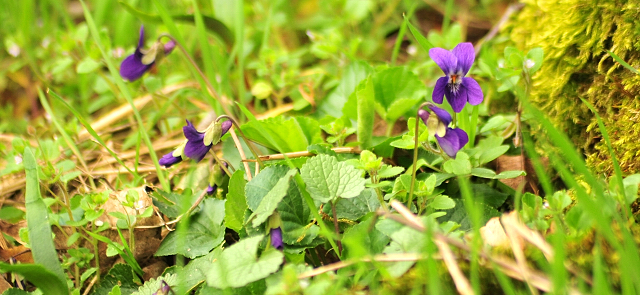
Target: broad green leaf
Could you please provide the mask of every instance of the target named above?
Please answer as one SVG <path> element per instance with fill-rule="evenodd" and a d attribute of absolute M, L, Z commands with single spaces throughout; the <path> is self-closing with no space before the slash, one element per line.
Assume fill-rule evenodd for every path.
<path fill-rule="evenodd" d="M 446 215 L 438 218 L 437 219 L 439 223 L 443 223 L 447 221 L 452 221 L 460 224 L 460 230 L 464 231 L 468 231 L 472 229 L 470 216 L 467 213 L 465 206 L 464 201 L 460 199 L 452 199 L 455 203 L 454 209 L 446 210 Z M 483 203 L 475 201 L 474 206 L 481 208 L 479 210 L 482 215 L 481 221 L 481 226 L 485 224 L 491 218 L 500 216 L 500 212 L 499 212 L 493 207 Z"/>
<path fill-rule="evenodd" d="M 244 178 L 244 171 L 240 170 L 236 170 L 229 181 L 227 199 L 225 203 L 225 226 L 232 229 L 237 232 L 241 230 L 243 226 L 244 215 L 247 205 L 245 194 L 245 187 L 247 182 Z"/>
<path fill-rule="evenodd" d="M 473 168 L 471 172 L 472 175 L 479 177 L 490 179 L 504 179 L 513 178 L 526 175 L 527 174 L 523 171 L 516 170 L 510 171 L 504 171 L 499 174 L 496 174 L 493 170 L 485 168 Z"/>
<path fill-rule="evenodd" d="M 66 277 L 63 271 L 53 242 L 52 235 L 47 209 L 40 192 L 39 171 L 37 162 L 33 152 L 30 147 L 25 147 L 23 159 L 26 175 L 26 183 L 25 202 L 27 226 L 29 230 L 29 241 L 39 241 L 31 243 L 31 251 L 35 263 L 42 265 L 46 269 L 57 276 L 61 284 L 66 285 Z"/>
<path fill-rule="evenodd" d="M 0 273 L 7 273 L 9 272 L 21 275 L 27 280 L 42 290 L 45 290 L 47 295 L 49 294 L 54 295 L 64 295 L 69 294 L 69 290 L 65 281 L 60 281 L 59 277 L 43 266 L 39 264 L 17 264 L 13 265 L 1 262 L 0 263 Z"/>
<path fill-rule="evenodd" d="M 371 256 L 382 253 L 383 249 L 386 247 L 390 240 L 388 236 L 379 231 L 370 224 L 376 220 L 375 218 L 370 218 L 352 227 L 345 232 L 342 240 L 346 247 L 345 253 L 343 254 L 343 258 L 356 258 L 360 257 Z"/>
<path fill-rule="evenodd" d="M 483 184 L 471 184 L 471 190 L 473 193 L 473 197 L 476 202 L 482 203 L 486 205 L 494 208 L 498 208 L 503 205 L 509 196 L 508 194 L 499 191 L 493 188 L 486 184 L 482 183 Z M 451 197 L 457 198 L 461 198 L 459 192 L 454 195 L 452 193 Z"/>
<path fill-rule="evenodd" d="M 529 67 L 528 70 L 530 74 L 532 74 L 539 70 L 542 64 L 544 57 L 544 52 L 542 48 L 541 47 L 537 47 L 530 50 L 525 57 L 525 66 Z M 528 59 L 529 60 L 533 63 L 530 68 L 528 62 Z"/>
<path fill-rule="evenodd" d="M 370 147 L 372 143 L 373 126 L 375 117 L 374 102 L 375 95 L 373 83 L 371 78 L 368 78 L 360 83 L 355 91 L 357 110 L 357 138 L 360 143 L 360 148 L 363 150 Z"/>
<path fill-rule="evenodd" d="M 3 206 L 0 210 L 0 219 L 11 223 L 16 223 L 23 219 L 25 216 L 25 212 L 21 210 L 11 206 Z"/>
<path fill-rule="evenodd" d="M 283 153 L 289 152 L 304 151 L 308 145 L 322 142 L 320 132 L 319 124 L 310 118 L 302 119 L 291 118 L 285 120 L 283 116 L 278 116 L 273 118 L 269 118 L 261 121 L 251 121 L 241 126 L 242 130 L 249 139 L 258 143 L 270 149 Z M 283 150 L 279 150 L 267 139 L 271 137 L 277 146 Z"/>
<path fill-rule="evenodd" d="M 421 98 L 399 98 L 394 101 L 391 104 L 387 109 L 385 117 L 388 122 L 394 122 L 405 114 L 410 110 L 417 107 L 420 102 L 421 102 Z"/>
<path fill-rule="evenodd" d="M 301 175 L 307 186 L 307 190 L 313 199 L 317 200 L 324 203 L 334 200 L 339 197 L 344 198 L 352 198 L 358 196 L 364 188 L 365 181 L 360 172 L 352 166 L 344 162 L 338 162 L 337 158 L 326 155 L 319 155 L 308 160 L 303 166 L 300 171 Z"/>
<path fill-rule="evenodd" d="M 79 74 L 84 74 L 92 72 L 99 68 L 101 65 L 100 63 L 96 61 L 89 57 L 86 57 L 78 64 L 76 68 L 76 72 Z"/>
<path fill-rule="evenodd" d="M 227 248 L 223 251 L 218 260 L 213 262 L 207 276 L 207 282 L 209 286 L 221 289 L 230 287 L 235 288 L 241 287 L 264 278 L 278 270 L 283 261 L 283 253 L 272 248 L 262 253 L 260 259 L 257 256 L 258 247 L 264 236 L 262 235 L 252 237 L 243 239 Z"/>
<path fill-rule="evenodd" d="M 354 221 L 359 219 L 370 212 L 375 212 L 380 207 L 380 203 L 376 194 L 375 190 L 371 188 L 367 188 L 360 193 L 357 197 L 346 199 L 339 199 L 336 204 L 336 212 L 337 218 L 341 219 L 343 218 Z M 331 216 L 332 212 L 331 206 L 324 206 L 323 209 L 324 213 Z"/>
<path fill-rule="evenodd" d="M 263 198 L 258 206 L 251 216 L 249 217 L 249 221 L 253 220 L 252 221 L 252 226 L 257 227 L 269 218 L 273 213 L 277 207 L 279 203 L 285 196 L 289 187 L 292 178 L 297 172 L 298 170 L 292 169 L 285 174 Z"/>
<path fill-rule="evenodd" d="M 140 286 L 136 292 L 131 293 L 131 295 L 154 295 L 159 294 L 158 290 L 162 287 L 162 281 L 166 282 L 170 286 L 175 286 L 179 283 L 177 274 L 166 274 L 156 278 L 152 278 L 151 280 L 145 282 L 143 286 Z"/>
<path fill-rule="evenodd" d="M 378 177 L 382 179 L 389 178 L 393 177 L 403 172 L 404 171 L 404 167 L 397 166 L 383 165 L 379 172 L 378 173 Z"/>
<path fill-rule="evenodd" d="M 93 295 L 106 295 L 113 290 L 114 286 L 119 286 L 122 294 L 130 294 L 138 290 L 139 286 L 137 283 L 139 281 L 136 277 L 133 270 L 130 266 L 126 264 L 118 263 L 113 266 L 108 272 L 108 273 L 101 278 L 100 282 L 97 286 L 93 288 Z"/>
<path fill-rule="evenodd" d="M 158 256 L 163 256 L 179 254 L 189 258 L 193 258 L 204 255 L 222 243 L 225 233 L 225 227 L 223 224 L 225 213 L 225 201 L 216 199 L 206 199 L 201 203 L 202 209 L 191 218 L 188 229 L 184 232 L 176 231 L 171 232 L 163 241 L 155 255 Z"/>
<path fill-rule="evenodd" d="M 455 203 L 452 199 L 447 196 L 443 195 L 437 195 L 429 204 L 429 206 L 437 210 L 444 210 L 451 209 L 455 207 Z"/>
<path fill-rule="evenodd" d="M 256 211 L 263 199 L 273 188 L 278 182 L 282 178 L 291 170 L 289 167 L 283 166 L 269 166 L 263 170 L 250 181 L 246 184 L 244 194 L 246 197 L 246 201 L 248 208 L 252 211 Z"/>
<path fill-rule="evenodd" d="M 310 210 L 303 198 L 295 181 L 292 181 L 284 198 L 278 205 L 278 212 L 281 218 L 281 226 L 283 233 L 283 240 L 286 244 L 293 245 L 310 245 L 314 239 L 318 236 L 319 229 L 318 225 L 311 223 L 312 218 Z"/>
<path fill-rule="evenodd" d="M 450 173 L 457 175 L 467 175 L 471 173 L 472 168 L 467 154 L 463 152 L 458 152 L 456 159 L 451 159 L 447 161 L 443 164 L 443 168 L 445 172 Z"/>
<path fill-rule="evenodd" d="M 502 145 L 497 147 L 496 147 L 482 151 L 479 158 L 479 165 L 480 165 L 491 162 L 508 151 L 510 146 L 506 145 Z"/>
<path fill-rule="evenodd" d="M 156 190 L 150 195 L 152 196 L 154 205 L 158 208 L 159 211 L 170 218 L 176 218 L 187 211 L 197 198 L 199 193 L 194 194 L 191 190 L 186 190 L 181 193 L 173 192 L 167 192 L 160 190 Z M 185 198 L 189 198 L 189 202 L 185 202 Z M 184 207 L 184 204 L 188 204 L 189 207 Z M 172 203 L 163 202 L 163 200 L 165 200 Z"/>
<path fill-rule="evenodd" d="M 210 31 L 216 34 L 230 46 L 234 44 L 234 35 L 223 23 L 216 19 L 209 16 L 202 15 L 205 27 Z M 119 4 L 125 8 L 128 12 L 134 15 L 145 22 L 150 23 L 161 24 L 163 21 L 161 17 L 157 15 L 154 15 L 143 12 L 136 9 L 134 7 L 123 1 L 119 1 Z M 183 22 L 194 23 L 194 19 L 193 15 L 172 15 L 171 18 L 177 21 Z"/>
<path fill-rule="evenodd" d="M 347 101 L 356 88 L 374 69 L 368 63 L 361 61 L 356 61 L 349 64 L 346 68 L 338 86 L 324 99 L 319 104 L 317 112 L 319 116 L 326 114 L 331 115 L 337 118 L 342 117 L 343 114 L 355 120 L 357 112 L 355 108 L 346 108 Z"/>
<path fill-rule="evenodd" d="M 417 107 L 417 105 L 402 105 L 393 103 L 404 98 L 409 100 L 402 100 L 406 103 L 421 100 L 427 93 L 423 82 L 412 72 L 406 67 L 391 67 L 383 70 L 372 75 L 374 85 L 375 101 L 386 111 L 386 116 L 383 116 L 386 121 L 395 121 L 399 116 L 398 114 L 402 115 L 411 109 Z M 392 109 L 392 107 L 401 107 L 403 110 Z"/>

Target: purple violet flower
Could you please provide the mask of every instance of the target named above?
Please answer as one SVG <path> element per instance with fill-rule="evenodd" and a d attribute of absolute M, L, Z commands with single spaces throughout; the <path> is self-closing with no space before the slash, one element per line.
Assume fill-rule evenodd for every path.
<path fill-rule="evenodd" d="M 167 168 L 182 161 L 182 157 L 180 156 L 175 157 L 173 154 L 173 151 L 169 153 L 164 155 L 159 161 L 159 164 Z"/>
<path fill-rule="evenodd" d="M 469 71 L 475 59 L 475 52 L 472 44 L 467 42 L 458 44 L 453 50 L 449 51 L 442 48 L 432 48 L 428 51 L 430 56 L 441 69 L 446 76 L 438 79 L 433 90 L 432 98 L 435 103 L 441 104 L 445 95 L 454 112 L 459 113 L 468 101 L 472 105 L 479 105 L 483 100 L 483 93 L 481 88 L 477 82 L 473 78 L 465 77 Z"/>
<path fill-rule="evenodd" d="M 148 50 L 142 49 L 144 42 L 144 28 L 142 25 L 139 32 L 139 41 L 134 54 L 128 56 L 121 62 L 120 73 L 123 78 L 129 81 L 135 81 L 145 74 L 155 63 L 158 58 L 159 60 L 158 51 L 160 49 L 164 55 L 169 54 L 174 48 L 176 44 L 173 40 L 163 44 L 159 42 L 156 42 L 153 47 Z"/>
<path fill-rule="evenodd" d="M 271 245 L 278 250 L 282 250 L 284 249 L 284 245 L 282 239 L 282 231 L 280 227 L 276 227 L 278 228 L 274 228 L 270 229 L 270 235 Z"/>
<path fill-rule="evenodd" d="M 155 292 L 151 295 L 165 295 L 169 294 L 170 291 L 172 291 L 170 286 L 163 280 L 161 282 L 160 288 Z"/>
<path fill-rule="evenodd" d="M 217 185 L 214 184 L 213 186 L 209 185 L 208 186 L 206 192 L 207 195 L 210 196 L 214 195 L 217 190 Z"/>
<path fill-rule="evenodd" d="M 452 120 L 451 115 L 446 111 L 434 105 L 430 105 L 429 108 L 436 116 L 430 116 L 430 113 L 422 109 L 418 110 L 418 115 L 427 126 L 430 132 L 433 133 L 441 149 L 449 156 L 455 159 L 457 152 L 467 144 L 469 140 L 467 133 L 463 130 L 459 128 L 452 128 L 448 127 Z"/>
<path fill-rule="evenodd" d="M 187 119 L 187 126 L 183 126 L 183 132 L 188 141 L 187 142 L 184 148 L 184 155 L 190 158 L 195 160 L 197 162 L 201 161 L 208 152 L 213 145 L 213 142 L 205 146 L 205 132 L 198 132 L 191 122 Z M 220 136 L 226 134 L 233 124 L 228 120 L 221 123 L 221 130 L 222 132 Z"/>

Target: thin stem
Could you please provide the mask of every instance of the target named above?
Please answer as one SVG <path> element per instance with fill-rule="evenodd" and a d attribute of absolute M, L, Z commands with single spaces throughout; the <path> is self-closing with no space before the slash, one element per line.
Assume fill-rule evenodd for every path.
<path fill-rule="evenodd" d="M 209 80 L 196 63 L 184 47 L 172 36 L 168 34 L 163 34 L 158 37 L 159 41 L 162 37 L 166 37 L 173 41 L 183 53 L 188 60 L 191 65 L 193 66 L 204 81 L 210 93 L 214 98 L 218 100 L 225 114 L 231 117 L 233 114 L 227 107 L 227 103 L 226 98 L 219 95 L 214 88 Z"/>
<path fill-rule="evenodd" d="M 222 118 L 226 118 L 230 120 L 237 128 L 238 131 L 245 141 L 250 150 L 257 161 L 260 167 L 263 168 L 264 166 L 256 150 L 254 145 L 253 144 L 246 136 L 241 129 L 237 122 L 232 118 L 228 116 L 222 115 L 217 119 L 219 120 Z M 238 141 L 237 145 L 238 149 L 242 149 Z"/>
<path fill-rule="evenodd" d="M 215 151 L 212 151 L 213 157 L 214 159 L 224 172 L 230 177 L 232 176 L 232 172 L 231 174 L 230 172 L 224 164 L 224 162 L 219 159 L 216 154 Z"/>
<path fill-rule="evenodd" d="M 342 246 L 341 241 L 339 237 L 339 226 L 337 218 L 336 207 L 335 202 L 336 204 L 337 200 L 332 202 L 331 203 L 332 211 L 334 227 L 337 238 L 338 237 L 336 242 L 337 242 L 338 249 L 339 251 L 338 255 L 341 256 L 342 250 Z"/>
<path fill-rule="evenodd" d="M 413 201 L 413 195 L 415 187 L 415 182 L 417 170 L 418 149 L 419 131 L 419 124 L 420 118 L 416 112 L 415 122 L 414 137 L 414 147 L 413 162 L 412 169 L 413 167 L 409 196 L 407 203 L 408 208 L 410 208 Z M 425 102 L 419 106 L 418 111 L 424 107 L 431 104 L 429 102 Z"/>

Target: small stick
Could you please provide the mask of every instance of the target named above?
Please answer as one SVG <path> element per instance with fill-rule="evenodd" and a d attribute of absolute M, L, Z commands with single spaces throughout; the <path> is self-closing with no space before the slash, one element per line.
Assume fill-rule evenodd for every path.
<path fill-rule="evenodd" d="M 291 158 L 308 157 L 316 155 L 307 151 L 300 151 L 298 152 L 293 152 L 281 154 L 275 154 L 269 155 L 259 156 L 259 159 L 263 161 L 280 160 L 285 159 L 285 155 L 287 158 Z M 338 147 L 336 148 L 332 148 L 331 150 L 337 153 L 360 153 L 360 150 L 356 147 Z M 248 159 L 247 162 L 256 162 L 256 159 Z"/>
<path fill-rule="evenodd" d="M 239 140 L 239 139 L 234 131 L 234 128 L 230 128 L 229 131 L 237 148 L 243 163 L 247 177 L 247 179 L 249 182 L 252 178 L 251 172 L 248 164 L 246 156 Z"/>

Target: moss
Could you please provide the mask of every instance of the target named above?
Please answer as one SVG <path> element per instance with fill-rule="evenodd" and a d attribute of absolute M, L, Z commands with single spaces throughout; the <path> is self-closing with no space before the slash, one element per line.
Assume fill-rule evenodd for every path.
<path fill-rule="evenodd" d="M 640 161 L 636 160 L 640 153 L 640 128 L 635 126 L 640 120 L 640 77 L 618 64 L 605 51 L 610 50 L 634 67 L 640 67 L 640 0 L 525 0 L 526 5 L 508 28 L 511 38 L 522 51 L 541 46 L 544 50 L 545 59 L 541 69 L 534 75 L 531 101 L 545 111 L 558 127 L 565 132 L 586 155 L 588 164 L 598 172 L 611 173 L 613 169 L 608 150 L 598 129 L 595 117 L 579 98 L 584 98 L 596 107 L 608 130 L 615 153 L 625 174 L 640 173 Z"/>

